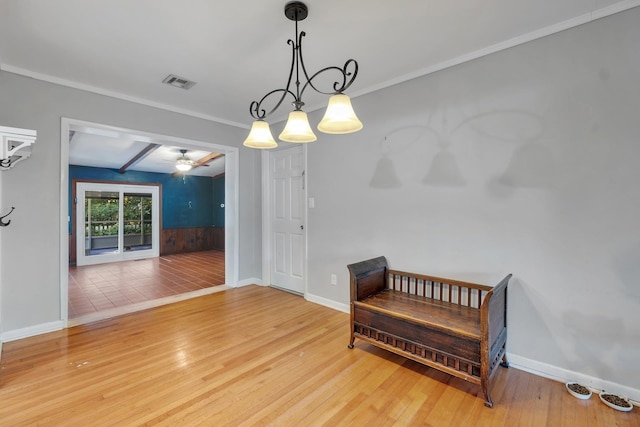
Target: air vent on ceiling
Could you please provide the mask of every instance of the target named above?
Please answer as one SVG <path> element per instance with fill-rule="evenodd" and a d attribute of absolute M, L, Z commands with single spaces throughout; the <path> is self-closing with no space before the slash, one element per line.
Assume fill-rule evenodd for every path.
<path fill-rule="evenodd" d="M 172 74 L 170 74 L 162 81 L 163 83 L 183 89 L 187 90 L 196 84 L 196 82 L 190 81 L 182 77 L 177 76 Z"/>

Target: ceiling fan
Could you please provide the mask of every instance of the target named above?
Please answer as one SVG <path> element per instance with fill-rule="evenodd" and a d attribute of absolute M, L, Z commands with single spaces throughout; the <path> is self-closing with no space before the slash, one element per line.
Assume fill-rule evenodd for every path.
<path fill-rule="evenodd" d="M 193 168 L 196 164 L 197 162 L 186 157 L 187 150 L 185 149 L 180 149 L 181 156 L 176 159 L 175 166 L 179 171 L 183 171 L 184 172 L 188 171 Z"/>
<path fill-rule="evenodd" d="M 193 160 L 186 156 L 188 150 L 184 149 L 178 149 L 181 155 L 173 162 L 177 170 L 171 175 L 175 176 L 186 173 L 192 169 L 200 167 L 207 167 L 211 166 L 208 163 L 220 157 L 225 156 L 221 153 L 212 152 L 201 158 L 197 160 Z"/>

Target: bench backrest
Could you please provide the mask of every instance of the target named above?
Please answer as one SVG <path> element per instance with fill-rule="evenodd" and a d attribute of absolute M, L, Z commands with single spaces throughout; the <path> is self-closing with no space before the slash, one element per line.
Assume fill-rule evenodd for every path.
<path fill-rule="evenodd" d="M 490 286 L 467 282 L 394 270 L 389 270 L 388 288 L 394 290 L 431 299 L 458 305 L 479 309 L 487 295 L 493 288 Z"/>

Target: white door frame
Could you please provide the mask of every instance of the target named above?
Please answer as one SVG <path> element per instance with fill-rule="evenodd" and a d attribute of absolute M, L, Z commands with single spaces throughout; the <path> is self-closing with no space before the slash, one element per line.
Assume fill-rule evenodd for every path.
<path fill-rule="evenodd" d="M 262 269 L 263 285 L 267 286 L 271 286 L 271 274 L 273 258 L 272 254 L 271 237 L 272 233 L 271 222 L 272 203 L 270 195 L 271 187 L 271 179 L 270 166 L 271 152 L 285 150 L 295 146 L 287 143 L 286 145 L 273 149 L 262 151 L 261 163 L 262 175 Z M 306 298 L 308 291 L 308 204 L 307 199 L 308 189 L 307 157 L 308 149 L 306 144 L 302 144 L 303 162 L 303 168 L 304 172 L 303 181 L 304 188 L 303 193 L 304 202 L 303 207 L 304 237 L 303 270 L 304 274 L 303 283 L 303 294 Z"/>
<path fill-rule="evenodd" d="M 60 205 L 60 313 L 64 328 L 68 328 L 68 286 L 69 222 L 70 218 L 68 210 L 69 196 L 69 130 L 95 129 L 126 134 L 133 134 L 163 144 L 173 144 L 192 149 L 203 149 L 218 152 L 225 155 L 225 284 L 234 287 L 238 287 L 239 264 L 239 148 L 221 145 L 208 142 L 188 139 L 111 126 L 102 124 L 62 117 L 60 138 L 61 146 Z"/>

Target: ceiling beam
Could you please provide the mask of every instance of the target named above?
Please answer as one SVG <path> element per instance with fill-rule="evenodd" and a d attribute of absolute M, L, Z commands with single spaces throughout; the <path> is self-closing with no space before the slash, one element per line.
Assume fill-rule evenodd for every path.
<path fill-rule="evenodd" d="M 224 156 L 224 155 L 225 154 L 212 152 L 198 160 L 194 164 L 191 169 L 197 168 L 198 167 L 203 166 L 217 158 Z M 184 174 L 184 172 L 179 171 L 175 171 L 177 172 L 172 173 L 172 177 L 176 177 Z"/>
<path fill-rule="evenodd" d="M 223 156 L 223 154 L 219 153 L 212 152 L 207 155 L 208 156 L 203 157 L 197 161 L 193 167 L 198 167 L 208 163 L 217 158 Z"/>
<path fill-rule="evenodd" d="M 134 156 L 125 164 L 119 169 L 119 173 L 124 174 L 127 169 L 135 164 L 147 156 L 158 148 L 162 144 L 150 143 L 143 149 Z"/>

